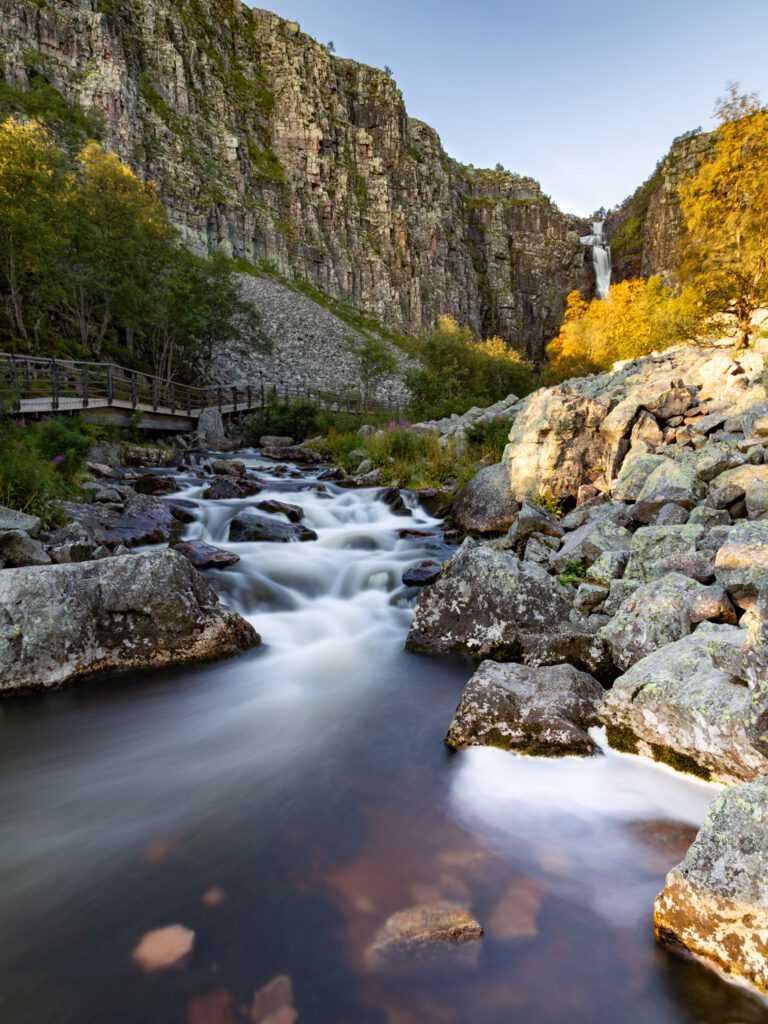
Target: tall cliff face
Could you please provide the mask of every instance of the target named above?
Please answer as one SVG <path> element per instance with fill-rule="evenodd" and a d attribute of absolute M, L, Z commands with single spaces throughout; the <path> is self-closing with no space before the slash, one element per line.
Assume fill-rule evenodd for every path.
<path fill-rule="evenodd" d="M 608 215 L 605 228 L 613 252 L 613 279 L 618 281 L 633 277 L 657 274 L 674 284 L 680 255 L 680 244 L 685 231 L 685 225 L 679 202 L 678 189 L 683 180 L 694 172 L 703 158 L 710 152 L 714 142 L 712 134 L 691 133 L 675 141 L 666 157 L 660 162 L 652 176 L 642 185 L 615 211 Z"/>
<path fill-rule="evenodd" d="M 577 238 L 583 227 L 545 198 L 536 182 L 504 172 L 482 172 L 461 166 L 446 155 L 434 130 L 408 117 L 399 90 L 384 72 L 333 56 L 293 24 L 265 11 L 248 9 L 237 0 L 0 0 L 0 65 L 6 84 L 25 90 L 44 79 L 70 100 L 103 114 L 105 143 L 143 176 L 155 181 L 172 217 L 190 244 L 209 249 L 219 246 L 292 277 L 304 277 L 331 294 L 346 298 L 393 328 L 416 332 L 432 326 L 441 313 L 450 313 L 482 332 L 522 343 L 537 358 L 561 322 L 564 297 L 573 288 L 591 291 L 590 264 Z"/>

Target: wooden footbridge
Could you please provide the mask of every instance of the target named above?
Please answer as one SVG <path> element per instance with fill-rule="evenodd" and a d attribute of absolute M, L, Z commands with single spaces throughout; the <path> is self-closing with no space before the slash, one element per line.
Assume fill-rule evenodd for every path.
<path fill-rule="evenodd" d="M 0 398 L 8 398 L 17 414 L 32 416 L 78 413 L 90 421 L 99 423 L 132 424 L 140 428 L 178 432 L 194 430 L 205 410 L 217 410 L 222 416 L 254 412 L 274 401 L 284 403 L 301 398 L 311 399 L 332 414 L 382 412 L 397 415 L 400 411 L 398 404 L 377 400 L 366 400 L 359 392 L 339 393 L 289 382 L 265 380 L 263 373 L 250 382 L 199 387 L 176 383 L 113 364 L 33 357 L 0 352 Z"/>

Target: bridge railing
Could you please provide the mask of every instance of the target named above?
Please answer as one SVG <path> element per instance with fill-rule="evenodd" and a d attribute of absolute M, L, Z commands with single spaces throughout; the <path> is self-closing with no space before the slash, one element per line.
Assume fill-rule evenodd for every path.
<path fill-rule="evenodd" d="M 36 357 L 0 352 L 0 391 L 11 392 L 19 409 L 53 413 L 106 405 L 165 414 L 195 416 L 204 408 L 217 408 L 226 413 L 254 411 L 275 400 L 286 402 L 300 398 L 313 400 L 331 412 L 382 412 L 396 415 L 401 411 L 398 403 L 366 398 L 359 393 L 314 388 L 294 382 L 268 381 L 262 372 L 251 382 L 197 387 L 178 383 L 114 364 Z"/>

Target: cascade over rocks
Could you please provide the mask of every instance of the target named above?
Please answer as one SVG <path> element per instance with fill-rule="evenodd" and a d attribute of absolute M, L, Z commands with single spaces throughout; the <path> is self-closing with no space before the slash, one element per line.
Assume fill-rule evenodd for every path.
<path fill-rule="evenodd" d="M 214 590 L 180 553 L 165 549 L 81 563 L 0 571 L 0 695 L 58 687 L 106 670 L 198 662 L 235 654 L 259 643 L 259 636 L 240 615 L 220 604 Z"/>

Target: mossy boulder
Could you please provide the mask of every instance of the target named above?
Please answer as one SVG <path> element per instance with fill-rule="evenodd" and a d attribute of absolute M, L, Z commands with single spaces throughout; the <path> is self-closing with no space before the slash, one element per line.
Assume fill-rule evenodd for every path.
<path fill-rule="evenodd" d="M 601 685 L 590 675 L 567 665 L 559 665 L 543 668 L 487 661 L 482 663 L 465 687 L 446 738 L 447 745 L 456 749 L 477 745 L 490 746 L 535 756 L 592 755 L 596 747 L 587 730 L 597 723 L 597 711 L 604 693 Z"/>

